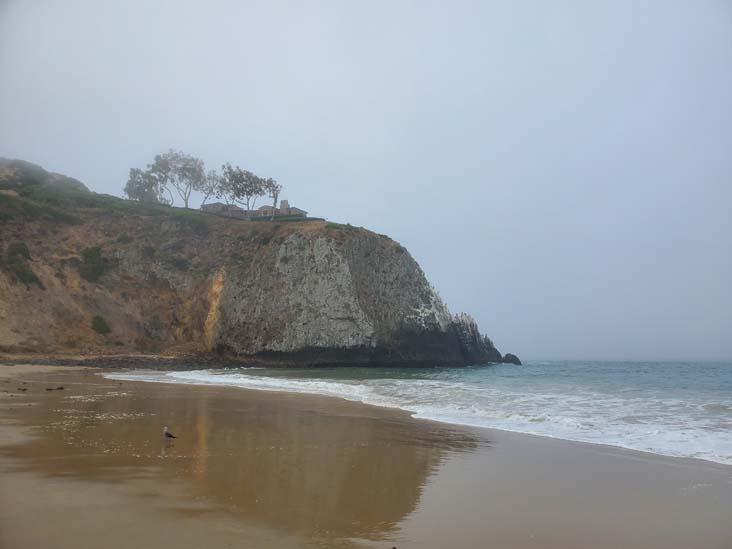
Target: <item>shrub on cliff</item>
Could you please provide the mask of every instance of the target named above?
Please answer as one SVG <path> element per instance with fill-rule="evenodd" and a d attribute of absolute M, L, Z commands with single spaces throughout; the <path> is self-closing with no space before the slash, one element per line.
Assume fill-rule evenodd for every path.
<path fill-rule="evenodd" d="M 30 253 L 26 244 L 22 242 L 14 242 L 9 245 L 5 253 L 4 257 L 0 257 L 0 267 L 12 276 L 13 279 L 22 282 L 28 286 L 34 283 L 43 289 L 44 287 L 42 283 L 32 270 L 28 264 L 30 257 Z"/>
<path fill-rule="evenodd" d="M 181 226 L 189 229 L 196 234 L 203 237 L 208 234 L 208 227 L 207 220 L 204 213 L 188 210 L 170 209 L 170 214 L 174 220 Z"/>
<path fill-rule="evenodd" d="M 78 218 L 47 204 L 42 203 L 30 200 L 24 196 L 11 196 L 4 194 L 0 194 L 0 223 L 9 223 L 15 221 L 29 221 L 42 220 L 55 223 L 76 224 L 80 222 Z"/>
<path fill-rule="evenodd" d="M 177 256 L 166 259 L 166 263 L 171 267 L 179 271 L 186 271 L 190 270 L 190 261 L 184 257 Z"/>
<path fill-rule="evenodd" d="M 97 282 L 102 275 L 107 271 L 108 267 L 107 261 L 103 258 L 100 246 L 93 246 L 82 251 L 82 262 L 79 267 L 80 275 L 86 280 L 90 282 Z"/>
<path fill-rule="evenodd" d="M 163 339 L 164 329 L 163 323 L 159 316 L 156 314 L 153 315 L 145 326 L 145 332 L 151 337 L 155 339 Z"/>
<path fill-rule="evenodd" d="M 105 335 L 111 332 L 111 329 L 105 319 L 101 316 L 97 315 L 97 316 L 93 317 L 91 324 L 92 329 L 96 332 L 100 334 Z"/>
<path fill-rule="evenodd" d="M 30 254 L 29 250 L 27 246 L 24 242 L 14 242 L 9 245 L 6 254 L 6 258 L 17 258 L 30 259 Z"/>

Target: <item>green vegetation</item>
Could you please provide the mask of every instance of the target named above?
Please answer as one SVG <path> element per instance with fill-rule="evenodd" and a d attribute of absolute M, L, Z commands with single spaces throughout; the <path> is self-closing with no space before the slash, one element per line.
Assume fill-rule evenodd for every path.
<path fill-rule="evenodd" d="M 90 282 L 97 282 L 102 275 L 108 270 L 108 263 L 102 255 L 100 246 L 93 246 L 82 251 L 82 261 L 79 267 L 80 276 Z"/>
<path fill-rule="evenodd" d="M 105 319 L 101 316 L 98 315 L 93 317 L 91 324 L 92 329 L 96 332 L 100 334 L 105 335 L 111 332 L 111 329 Z"/>
<path fill-rule="evenodd" d="M 161 318 L 157 315 L 153 315 L 151 318 L 149 325 L 151 329 L 155 331 L 159 331 L 163 329 Z"/>
<path fill-rule="evenodd" d="M 168 207 L 138 203 L 108 195 L 90 192 L 79 182 L 73 179 L 57 176 L 53 177 L 40 167 L 31 165 L 32 169 L 16 172 L 4 178 L 0 177 L 0 189 L 7 188 L 18 195 L 0 194 L 0 222 L 41 220 L 69 224 L 79 224 L 82 220 L 67 212 L 82 209 L 97 209 L 107 213 L 161 215 L 172 210 Z"/>
<path fill-rule="evenodd" d="M 8 259 L 19 258 L 30 259 L 30 254 L 29 250 L 27 246 L 24 242 L 14 242 L 9 245 L 6 251 L 6 256 Z"/>
<path fill-rule="evenodd" d="M 151 259 L 155 258 L 158 254 L 157 250 L 154 247 L 150 246 L 144 246 L 141 251 L 143 258 L 147 259 Z"/>
<path fill-rule="evenodd" d="M 69 177 L 58 174 L 53 174 L 48 172 L 40 166 L 23 160 L 0 158 L 0 169 L 3 173 L 0 177 L 0 189 L 15 189 L 21 186 L 36 185 L 41 185 L 51 183 L 56 186 L 68 189 L 75 190 L 88 191 L 84 184 L 77 180 Z"/>
<path fill-rule="evenodd" d="M 4 257 L 0 256 L 0 267 L 12 276 L 13 279 L 22 283 L 28 286 L 33 283 L 37 284 L 40 288 L 45 288 L 38 277 L 37 277 L 28 264 L 30 257 L 30 253 L 26 244 L 22 242 L 16 242 L 9 244 L 5 252 Z"/>
<path fill-rule="evenodd" d="M 193 190 L 203 194 L 204 203 L 212 196 L 225 197 L 226 203 L 234 203 L 245 206 L 247 210 L 252 209 L 258 198 L 266 196 L 272 199 L 272 204 L 276 204 L 282 187 L 270 178 L 263 178 L 238 166 L 233 167 L 229 162 L 222 166 L 222 171 L 220 175 L 213 170 L 207 171 L 203 160 L 173 149 L 155 156 L 152 163 L 148 165 L 146 170 L 135 168 L 130 169 L 128 180 L 124 188 L 125 194 L 132 200 L 150 204 L 174 204 L 178 199 L 187 210 Z"/>
<path fill-rule="evenodd" d="M 158 205 L 151 205 L 127 200 L 109 195 L 65 188 L 50 184 L 45 185 L 24 187 L 18 191 L 21 197 L 35 204 L 60 210 L 81 209 L 98 209 L 108 213 L 120 213 L 124 214 L 135 213 L 154 215 L 162 215 L 166 212 L 172 211 L 170 207 Z"/>
<path fill-rule="evenodd" d="M 20 160 L 0 159 L 0 167 L 11 172 L 11 177 L 6 177 L 0 180 L 0 188 L 4 188 L 12 189 L 16 187 L 21 183 L 25 185 L 40 185 L 47 181 L 50 175 L 48 172 L 39 166 L 25 161 Z"/>
<path fill-rule="evenodd" d="M 166 263 L 172 267 L 180 271 L 188 271 L 190 268 L 190 263 L 185 257 L 176 256 L 166 260 Z"/>
<path fill-rule="evenodd" d="M 42 220 L 62 224 L 77 224 L 81 221 L 76 217 L 64 212 L 48 204 L 35 202 L 22 196 L 11 196 L 0 193 L 0 223 L 9 223 L 15 221 L 24 222 L 29 221 Z"/>
<path fill-rule="evenodd" d="M 150 337 L 157 339 L 162 339 L 163 335 L 163 324 L 159 316 L 155 313 L 150 319 L 146 326 L 146 331 Z"/>
<path fill-rule="evenodd" d="M 166 248 L 167 251 L 177 252 L 181 252 L 185 247 L 185 240 L 181 239 L 179 239 L 167 245 Z"/>
<path fill-rule="evenodd" d="M 249 258 L 235 251 L 230 254 L 230 258 L 234 261 L 241 266 L 245 265 L 249 262 Z"/>
<path fill-rule="evenodd" d="M 272 222 L 276 223 L 283 222 L 300 222 L 321 221 L 325 220 L 322 218 L 310 217 L 306 217 L 294 215 L 287 215 L 285 216 L 277 216 L 273 219 L 270 217 L 254 217 L 249 220 L 252 222 Z"/>
<path fill-rule="evenodd" d="M 363 230 L 363 227 L 357 227 L 350 224 L 351 223 L 345 224 L 341 224 L 333 222 L 328 222 L 324 225 L 326 230 L 336 230 L 336 229 L 349 232 L 352 231 L 356 231 Z"/>
<path fill-rule="evenodd" d="M 208 233 L 208 224 L 206 215 L 198 211 L 168 208 L 167 210 L 174 220 L 181 226 L 189 229 L 194 233 L 202 237 L 206 236 Z"/>
<path fill-rule="evenodd" d="M 90 192 L 77 180 L 49 173 L 38 166 L 20 161 L 4 161 L 0 158 L 0 168 L 8 166 L 12 169 L 8 174 L 0 173 L 0 220 L 0 224 L 16 222 L 42 221 L 60 224 L 79 224 L 83 222 L 81 215 L 88 213 L 107 216 L 120 215 L 126 217 L 137 216 L 166 217 L 177 223 L 181 229 L 202 237 L 207 235 L 209 216 L 203 212 L 173 207 L 157 201 L 137 200 L 128 200 L 109 195 Z M 273 180 L 259 178 L 252 175 L 260 191 L 278 193 L 279 186 Z M 275 222 L 298 222 L 312 220 L 296 216 L 277 216 Z M 117 242 L 127 244 L 133 240 L 127 233 L 117 237 Z M 257 218 L 256 221 L 270 221 L 270 218 Z"/>

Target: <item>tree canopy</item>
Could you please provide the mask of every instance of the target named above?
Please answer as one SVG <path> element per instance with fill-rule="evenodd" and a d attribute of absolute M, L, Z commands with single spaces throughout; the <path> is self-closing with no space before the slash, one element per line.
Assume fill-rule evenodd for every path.
<path fill-rule="evenodd" d="M 283 187 L 273 179 L 269 178 L 263 181 L 263 185 L 268 197 L 272 199 L 273 209 L 276 209 L 279 195 Z M 274 215 L 274 210 L 273 211 L 273 217 Z"/>
<path fill-rule="evenodd" d="M 177 194 L 184 203 L 184 207 L 188 208 L 190 197 L 193 190 L 201 190 L 206 180 L 206 176 L 203 161 L 187 154 L 170 149 L 167 153 L 156 155 L 153 162 L 148 168 L 149 173 L 158 180 L 159 184 L 171 194 L 171 203 L 173 201 L 171 189 L 175 190 Z"/>
<path fill-rule="evenodd" d="M 228 198 L 232 202 L 244 207 L 247 210 L 253 210 L 256 204 L 257 199 L 265 194 L 264 180 L 248 170 L 243 170 L 238 166 L 232 167 L 230 163 L 222 165 L 222 174 L 220 180 L 220 186 L 223 196 Z"/>
<path fill-rule="evenodd" d="M 124 190 L 129 199 L 150 203 L 173 205 L 180 201 L 187 209 L 194 190 L 202 195 L 204 205 L 212 196 L 222 199 L 228 204 L 237 204 L 248 210 L 253 210 L 259 197 L 267 196 L 272 199 L 275 209 L 282 187 L 273 178 L 261 178 L 252 172 L 226 162 L 222 167 L 220 176 L 215 170 L 206 171 L 203 160 L 173 149 L 165 153 L 155 156 L 153 162 L 144 170 L 132 168 Z"/>
<path fill-rule="evenodd" d="M 148 171 L 144 171 L 133 167 L 130 171 L 128 180 L 125 186 L 124 191 L 129 199 L 147 203 L 162 204 L 172 204 L 164 195 L 164 190 L 155 176 Z"/>

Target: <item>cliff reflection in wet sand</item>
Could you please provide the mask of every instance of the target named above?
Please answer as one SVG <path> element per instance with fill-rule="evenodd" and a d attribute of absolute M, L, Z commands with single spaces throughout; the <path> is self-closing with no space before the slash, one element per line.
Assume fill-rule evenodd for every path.
<path fill-rule="evenodd" d="M 44 394 L 30 416 L 44 435 L 22 446 L 0 449 L 3 454 L 21 458 L 18 467 L 45 474 L 89 478 L 114 482 L 149 476 L 170 482 L 182 482 L 187 501 L 206 502 L 207 506 L 179 507 L 180 512 L 193 514 L 223 509 L 246 521 L 251 521 L 311 539 L 382 539 L 395 531 L 398 523 L 415 510 L 426 482 L 449 453 L 472 450 L 482 443 L 467 432 L 432 423 L 409 421 L 407 414 L 340 402 L 313 397 L 243 391 L 237 389 L 136 384 L 99 381 L 91 385 L 87 376 L 84 385 L 66 382 L 67 391 Z M 179 438 L 169 445 L 164 442 L 161 431 L 166 424 Z"/>

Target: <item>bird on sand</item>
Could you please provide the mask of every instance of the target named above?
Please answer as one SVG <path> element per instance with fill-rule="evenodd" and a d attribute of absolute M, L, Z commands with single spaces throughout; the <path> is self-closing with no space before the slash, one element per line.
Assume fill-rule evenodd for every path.
<path fill-rule="evenodd" d="M 167 440 L 174 439 L 178 437 L 169 431 L 167 426 L 165 426 L 163 432 L 164 438 Z"/>

